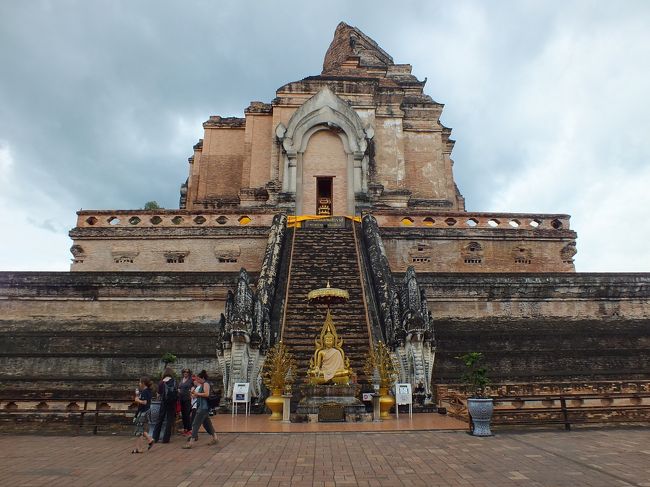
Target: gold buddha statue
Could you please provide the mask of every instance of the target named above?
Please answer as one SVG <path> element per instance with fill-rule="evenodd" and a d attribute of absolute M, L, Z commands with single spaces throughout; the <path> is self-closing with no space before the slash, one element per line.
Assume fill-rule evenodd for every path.
<path fill-rule="evenodd" d="M 311 384 L 324 384 L 329 383 L 349 385 L 352 372 L 349 362 L 342 348 L 343 340 L 337 334 L 329 309 L 319 337 L 315 339 L 316 350 L 313 357 L 310 361 L 310 366 L 308 370 L 308 379 Z"/>

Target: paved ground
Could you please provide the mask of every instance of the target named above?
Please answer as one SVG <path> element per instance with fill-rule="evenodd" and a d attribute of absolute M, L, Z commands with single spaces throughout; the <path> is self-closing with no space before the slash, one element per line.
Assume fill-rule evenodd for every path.
<path fill-rule="evenodd" d="M 240 415 L 220 414 L 212 418 L 213 425 L 217 432 L 228 433 L 246 433 L 261 432 L 268 433 L 345 432 L 362 431 L 366 432 L 428 430 L 468 430 L 467 422 L 452 418 L 450 415 L 443 415 L 435 413 L 417 413 L 410 416 L 406 414 L 402 414 L 398 417 L 391 415 L 390 419 L 379 422 L 341 422 L 325 423 L 321 422 L 307 423 L 284 423 L 280 421 L 269 421 L 269 415 L 253 414 L 248 416 Z"/>
<path fill-rule="evenodd" d="M 194 450 L 181 450 L 182 439 L 176 436 L 170 444 L 156 446 L 147 454 L 131 455 L 132 438 L 121 436 L 54 437 L 50 436 L 0 436 L 0 485 L 5 486 L 169 486 L 332 486 L 545 486 L 650 486 L 650 431 L 646 428 L 606 428 L 567 432 L 557 431 L 510 433 L 503 432 L 492 438 L 475 438 L 458 431 L 435 431 L 364 433 L 357 432 L 273 434 L 221 433 L 219 445 L 210 447 L 204 436 Z"/>

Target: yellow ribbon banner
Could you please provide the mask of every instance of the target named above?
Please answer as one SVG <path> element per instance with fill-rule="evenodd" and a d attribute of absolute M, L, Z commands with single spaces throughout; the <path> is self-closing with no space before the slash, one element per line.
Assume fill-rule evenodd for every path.
<path fill-rule="evenodd" d="M 332 218 L 332 216 L 324 215 L 289 215 L 288 218 L 287 227 L 293 227 L 300 228 L 303 221 L 310 220 L 315 220 Z M 352 220 L 356 222 L 361 222 L 361 216 L 342 216 L 345 218 Z"/>

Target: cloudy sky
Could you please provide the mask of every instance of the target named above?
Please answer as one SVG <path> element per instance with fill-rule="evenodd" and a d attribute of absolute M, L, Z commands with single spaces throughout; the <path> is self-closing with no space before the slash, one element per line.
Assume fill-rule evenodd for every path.
<path fill-rule="evenodd" d="M 271 101 L 279 85 L 321 72 L 323 57 L 339 20 L 356 26 L 378 42 L 398 63 L 410 63 L 419 79 L 428 78 L 426 92 L 445 106 L 442 123 L 453 128 L 455 175 L 469 211 L 555 212 L 572 214 L 572 228 L 578 232 L 577 271 L 650 271 L 650 228 L 646 211 L 650 202 L 650 1 L 407 1 L 262 1 L 2 0 L 0 6 L 0 270 L 68 270 L 70 260 L 68 230 L 75 225 L 77 209 L 141 208 L 146 201 L 155 200 L 166 208 L 178 207 L 179 185 L 185 180 L 191 147 L 202 134 L 201 123 L 213 114 L 241 116 L 251 100 Z"/>

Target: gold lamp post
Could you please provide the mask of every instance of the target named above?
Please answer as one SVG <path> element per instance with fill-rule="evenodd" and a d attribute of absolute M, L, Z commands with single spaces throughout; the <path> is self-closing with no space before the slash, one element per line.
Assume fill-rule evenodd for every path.
<path fill-rule="evenodd" d="M 394 397 L 389 394 L 389 389 L 393 384 L 397 376 L 397 369 L 388 348 L 383 342 L 379 341 L 368 354 L 364 367 L 364 371 L 374 384 L 379 386 L 380 402 L 380 419 L 390 419 L 389 413 L 390 409 L 395 403 Z"/>
<path fill-rule="evenodd" d="M 282 393 L 289 381 L 293 380 L 293 375 L 289 372 L 296 369 L 296 363 L 294 358 L 285 345 L 281 341 L 269 349 L 265 360 L 262 374 L 264 383 L 271 391 L 271 395 L 266 399 L 265 403 L 272 413 L 269 420 L 283 420 L 282 412 L 284 401 L 282 397 Z"/>

